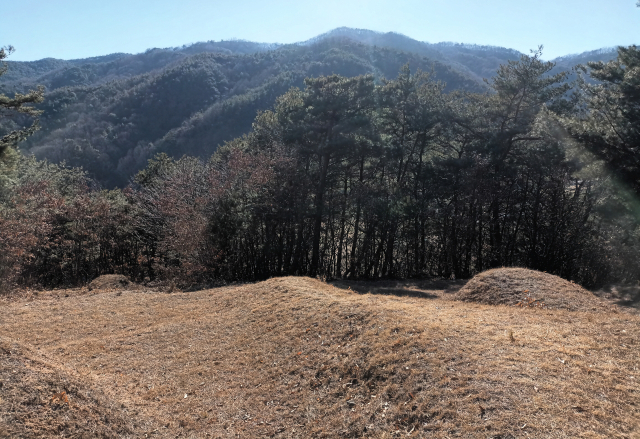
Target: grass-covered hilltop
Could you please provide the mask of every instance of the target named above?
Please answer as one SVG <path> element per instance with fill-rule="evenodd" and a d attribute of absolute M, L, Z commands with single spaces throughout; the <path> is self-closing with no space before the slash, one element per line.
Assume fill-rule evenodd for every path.
<path fill-rule="evenodd" d="M 7 437 L 207 438 L 337 438 L 446 437 L 483 438 L 551 437 L 634 438 L 640 432 L 637 363 L 640 352 L 640 318 L 586 292 L 570 301 L 581 311 L 536 306 L 495 306 L 454 300 L 460 281 L 335 282 L 333 286 L 311 278 L 285 277 L 263 282 L 174 294 L 132 286 L 98 290 L 63 290 L 42 293 L 32 300 L 3 304 L 7 316 L 0 323 L 0 379 L 3 383 L 0 422 Z M 513 297 L 551 298 L 534 290 L 513 292 Z M 492 274 L 494 279 L 509 278 L 509 272 Z M 547 285 L 560 282 L 547 274 Z M 531 273 L 533 283 L 544 275 Z"/>
<path fill-rule="evenodd" d="M 624 46 L 544 61 L 542 47 L 527 54 L 500 47 L 421 42 L 396 34 L 341 28 L 302 43 L 285 45 L 224 41 L 75 60 L 5 61 L 14 48 L 0 48 L 0 400 L 0 438 L 396 438 L 636 438 L 640 436 L 640 49 Z"/>

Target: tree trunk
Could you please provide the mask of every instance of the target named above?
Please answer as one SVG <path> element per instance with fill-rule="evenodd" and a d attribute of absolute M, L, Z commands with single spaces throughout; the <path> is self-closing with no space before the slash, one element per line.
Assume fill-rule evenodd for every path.
<path fill-rule="evenodd" d="M 328 153 L 323 153 L 320 157 L 320 171 L 318 188 L 316 192 L 315 201 L 315 212 L 312 249 L 312 259 L 309 274 L 311 277 L 315 277 L 318 273 L 320 252 L 320 245 L 324 204 L 324 194 L 327 174 L 330 157 Z"/>

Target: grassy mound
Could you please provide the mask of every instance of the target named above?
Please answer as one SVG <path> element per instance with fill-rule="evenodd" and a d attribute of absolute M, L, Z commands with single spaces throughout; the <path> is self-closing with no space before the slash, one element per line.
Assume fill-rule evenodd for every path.
<path fill-rule="evenodd" d="M 112 290 L 125 289 L 129 289 L 135 286 L 125 275 L 112 274 L 100 276 L 93 280 L 88 286 L 88 290 L 102 290 L 107 289 Z"/>
<path fill-rule="evenodd" d="M 520 305 L 526 307 L 542 307 L 552 309 L 564 309 L 574 311 L 587 311 L 602 310 L 608 308 L 595 295 L 578 285 L 554 275 L 524 268 L 499 268 L 482 272 L 471 279 L 457 294 L 457 300 L 493 305 Z"/>
<path fill-rule="evenodd" d="M 134 437 L 131 422 L 125 417 L 120 406 L 116 407 L 99 391 L 75 377 L 46 362 L 36 353 L 21 344 L 0 336 L 0 438 L 33 438 L 56 437 L 93 438 Z"/>
<path fill-rule="evenodd" d="M 292 277 L 176 294 L 102 291 L 92 295 L 63 295 L 7 304 L 0 325 L 0 332 L 36 348 L 103 391 L 134 424 L 135 437 L 166 438 L 379 438 L 526 438 L 635 438 L 640 432 L 639 376 L 637 370 L 640 354 L 640 316 L 602 312 L 571 313 L 565 310 L 525 312 L 518 308 L 481 306 L 451 300 L 445 284 L 412 285 L 407 296 L 401 284 L 388 285 L 378 294 L 358 294 L 347 281 L 340 289 L 314 279 Z M 41 392 L 46 403 L 54 392 L 66 391 L 72 406 L 80 399 L 72 389 L 52 385 Z M 21 379 L 23 394 L 33 394 L 35 386 Z M 96 412 L 110 408 L 107 403 L 96 404 Z M 0 438 L 4 419 L 10 420 L 0 413 Z M 18 431 L 12 437 L 31 437 Z M 61 437 L 44 433 L 38 437 Z"/>

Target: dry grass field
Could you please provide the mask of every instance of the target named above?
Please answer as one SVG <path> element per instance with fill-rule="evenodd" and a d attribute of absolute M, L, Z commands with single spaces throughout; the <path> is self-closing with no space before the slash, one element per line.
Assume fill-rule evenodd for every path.
<path fill-rule="evenodd" d="M 640 317 L 605 302 L 588 311 L 532 307 L 496 306 L 454 300 L 462 282 L 337 282 L 332 285 L 311 279 L 291 277 L 187 293 L 173 292 L 98 290 L 53 291 L 2 302 L 0 321 L 0 437 L 30 437 L 273 438 L 455 438 L 640 438 Z"/>

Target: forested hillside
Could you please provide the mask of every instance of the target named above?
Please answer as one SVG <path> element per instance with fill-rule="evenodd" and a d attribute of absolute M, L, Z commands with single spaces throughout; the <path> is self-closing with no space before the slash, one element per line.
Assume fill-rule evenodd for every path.
<path fill-rule="evenodd" d="M 10 68 L 4 76 L 1 83 L 3 89 L 22 88 L 32 83 L 44 84 L 49 90 L 61 87 L 102 83 L 109 81 L 142 74 L 165 67 L 171 63 L 185 58 L 190 55 L 202 53 L 251 54 L 277 49 L 278 45 L 265 44 L 240 41 L 224 41 L 216 42 L 210 41 L 177 48 L 149 49 L 143 53 L 133 55 L 122 53 L 117 53 L 89 58 L 70 60 L 62 60 L 49 58 L 31 62 L 16 62 L 6 61 Z"/>
<path fill-rule="evenodd" d="M 370 74 L 377 80 L 395 78 L 401 66 L 408 63 L 414 71 L 434 72 L 434 79 L 444 82 L 447 91 L 462 90 L 477 92 L 488 89 L 482 78 L 492 77 L 499 65 L 519 58 L 519 52 L 504 48 L 454 44 L 428 44 L 394 33 L 380 33 L 364 30 L 340 28 L 303 43 L 285 46 L 238 41 L 206 42 L 170 49 L 152 49 L 137 55 L 117 54 L 71 61 L 48 59 L 32 62 L 12 62 L 0 81 L 0 91 L 6 94 L 25 91 L 38 85 L 45 86 L 46 98 L 41 107 L 40 130 L 21 146 L 24 151 L 39 158 L 84 168 L 91 177 L 106 187 L 125 187 L 134 173 L 146 166 L 148 159 L 161 151 L 176 159 L 184 154 L 206 158 L 222 144 L 248 132 L 257 112 L 272 109 L 276 98 L 292 87 L 302 87 L 304 78 L 335 74 L 347 77 Z M 5 120 L 0 129 L 6 131 L 20 125 L 20 119 L 12 124 Z M 572 57 L 564 60 L 563 67 L 570 68 Z"/>
<path fill-rule="evenodd" d="M 43 101 L 40 91 L 16 99 L 42 106 L 41 131 L 30 129 L 8 138 L 2 194 L 2 253 L 5 284 L 64 285 L 82 283 L 104 273 L 124 273 L 136 279 L 162 279 L 185 283 L 262 279 L 282 275 L 309 275 L 329 278 L 468 277 L 494 266 L 523 266 L 556 274 L 588 286 L 638 280 L 640 167 L 636 152 L 639 136 L 637 69 L 640 61 L 637 47 L 620 48 L 613 61 L 591 63 L 575 71 L 578 81 L 569 81 L 569 72 L 554 73 L 555 63 L 544 62 L 540 51 L 503 63 L 483 85 L 447 65 L 412 54 L 335 37 L 251 55 L 208 53 L 189 56 L 160 70 L 100 85 L 55 89 Z M 30 134 L 27 144 L 37 155 L 66 161 L 75 168 L 15 155 L 15 145 Z M 19 127 L 38 112 L 23 105 L 25 113 L 4 120 Z M 127 184 L 129 175 L 135 176 L 127 188 L 100 192 L 100 184 Z"/>
<path fill-rule="evenodd" d="M 137 56 L 115 55 L 106 59 L 53 70 L 43 75 L 27 78 L 20 87 L 25 88 L 34 83 L 44 84 L 48 91 L 42 107 L 41 128 L 22 148 L 40 158 L 82 167 L 94 178 L 109 187 L 126 185 L 130 177 L 158 152 L 165 152 L 174 158 L 185 154 L 206 157 L 214 152 L 218 146 L 249 131 L 256 112 L 272 108 L 276 98 L 294 86 L 301 87 L 304 78 L 335 74 L 351 77 L 369 73 L 378 79 L 394 77 L 402 65 L 409 63 L 413 69 L 433 70 L 438 80 L 444 81 L 449 89 L 484 90 L 484 83 L 446 63 L 425 58 L 419 54 L 363 44 L 344 37 L 328 37 L 309 44 L 289 46 L 267 51 L 265 46 L 251 43 L 216 43 L 197 45 L 178 50 L 153 50 Z M 48 65 L 57 65 L 53 60 Z"/>

